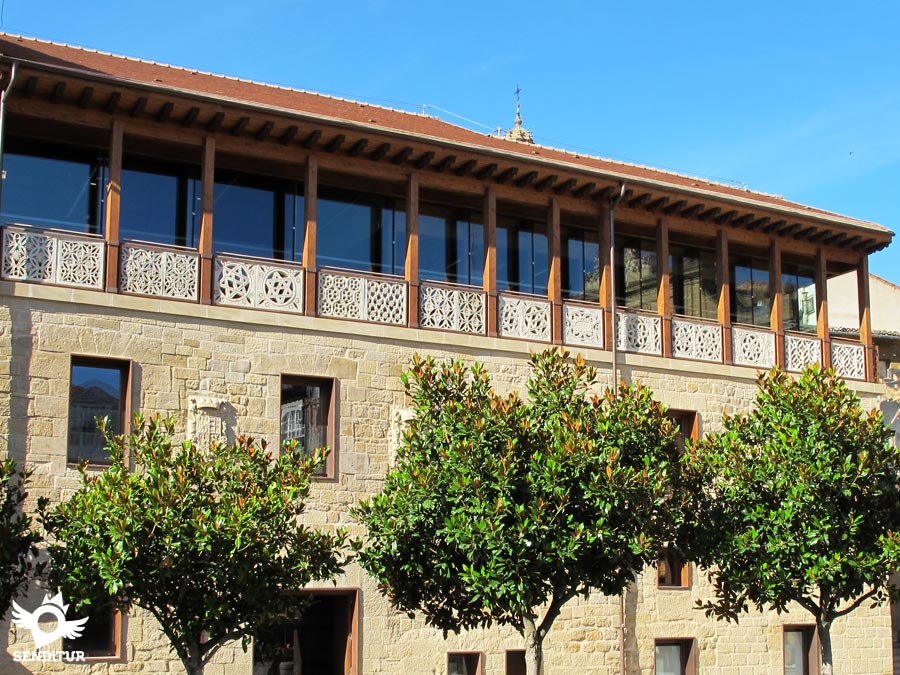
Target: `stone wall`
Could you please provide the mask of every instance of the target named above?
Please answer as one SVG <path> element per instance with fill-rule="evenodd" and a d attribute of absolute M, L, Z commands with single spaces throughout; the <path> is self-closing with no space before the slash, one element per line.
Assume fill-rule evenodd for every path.
<path fill-rule="evenodd" d="M 186 429 L 190 398 L 200 396 L 222 402 L 234 430 L 278 443 L 281 374 L 334 377 L 338 383 L 338 480 L 317 482 L 309 499 L 306 522 L 323 528 L 347 525 L 353 535 L 363 533 L 348 517 L 349 506 L 378 490 L 391 458 L 392 421 L 406 406 L 399 376 L 415 352 L 486 362 L 498 389 L 522 388 L 528 373 L 527 353 L 538 344 L 441 333 L 35 286 L 4 284 L 0 315 L 0 439 L 4 450 L 35 467 L 29 506 L 41 495 L 63 500 L 79 486 L 77 472 L 66 464 L 69 372 L 72 354 L 132 360 L 134 408 L 176 416 L 180 430 Z M 714 621 L 693 609 L 694 599 L 709 596 L 709 583 L 695 571 L 690 590 L 658 590 L 652 569 L 635 583 L 625 596 L 627 673 L 653 673 L 655 638 L 695 638 L 701 674 L 780 673 L 782 625 L 812 622 L 799 609 L 783 615 L 750 613 L 738 626 Z M 360 570 L 352 565 L 337 586 L 361 589 L 361 673 L 445 673 L 447 651 L 484 651 L 486 675 L 503 673 L 505 650 L 521 648 L 521 639 L 512 629 L 477 630 L 443 638 L 440 632 L 394 612 Z M 620 375 L 647 384 L 666 406 L 700 412 L 700 433 L 718 429 L 721 413 L 747 410 L 755 393 L 755 373 L 748 369 L 627 355 Z M 619 600 L 596 595 L 568 603 L 547 640 L 545 673 L 619 673 Z M 834 626 L 836 673 L 876 675 L 891 673 L 891 623 L 888 608 L 864 608 Z M 126 619 L 122 659 L 87 665 L 43 665 L 33 672 L 60 670 L 68 673 L 179 672 L 180 666 L 152 618 L 139 611 Z M 250 675 L 252 658 L 236 645 L 222 650 L 207 675 Z M 29 635 L 0 622 L 0 652 L 29 649 Z M 585 356 L 597 365 L 605 385 L 612 381 L 609 353 L 589 350 Z M 877 404 L 878 386 L 855 383 L 868 405 Z M 0 656 L 0 672 L 21 675 L 31 671 Z M 36 593 L 22 602 L 37 604 Z"/>

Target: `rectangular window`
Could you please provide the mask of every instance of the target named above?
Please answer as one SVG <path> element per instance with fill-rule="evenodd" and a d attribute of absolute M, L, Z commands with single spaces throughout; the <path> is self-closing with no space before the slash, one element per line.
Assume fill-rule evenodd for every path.
<path fill-rule="evenodd" d="M 196 248 L 198 244 L 201 207 L 201 190 L 198 167 L 125 156 L 123 160 L 120 215 L 120 232 L 122 239 L 132 239 L 162 244 Z"/>
<path fill-rule="evenodd" d="M 63 638 L 62 649 L 69 651 L 82 651 L 86 658 L 117 658 L 120 654 L 120 643 L 122 616 L 118 611 L 109 606 L 92 607 L 85 613 L 78 614 L 78 618 L 88 617 L 81 636 L 73 639 Z"/>
<path fill-rule="evenodd" d="M 671 546 L 665 546 L 660 553 L 657 564 L 658 588 L 665 588 L 686 589 L 690 588 L 690 567 L 678 551 Z"/>
<path fill-rule="evenodd" d="M 469 209 L 421 202 L 419 217 L 419 274 L 421 279 L 477 286 L 481 286 L 483 282 L 484 252 L 484 235 L 480 215 Z"/>
<path fill-rule="evenodd" d="M 815 277 L 814 267 L 793 263 L 784 263 L 782 271 L 782 287 L 784 312 L 783 325 L 785 330 L 816 332 L 817 312 Z"/>
<path fill-rule="evenodd" d="M 448 654 L 447 675 L 483 675 L 483 654 L 479 652 L 452 652 Z"/>
<path fill-rule="evenodd" d="M 10 139 L 3 156 L 2 205 L 0 219 L 4 223 L 18 223 L 47 228 L 58 228 L 82 233 L 101 234 L 103 230 L 103 211 L 107 178 L 106 155 L 101 151 L 71 147 L 66 145 Z"/>
<path fill-rule="evenodd" d="M 666 639 L 664 640 L 656 640 L 655 647 L 655 675 L 696 675 L 696 651 L 693 639 Z"/>
<path fill-rule="evenodd" d="M 520 649 L 511 649 L 506 651 L 505 658 L 505 675 L 526 675 L 526 671 L 525 651 Z"/>
<path fill-rule="evenodd" d="M 213 247 L 216 252 L 238 254 L 270 259 L 297 261 L 302 260 L 303 242 L 305 227 L 302 185 L 294 182 L 230 171 L 218 171 L 215 184 L 214 205 Z"/>
<path fill-rule="evenodd" d="M 130 363 L 126 361 L 83 357 L 73 357 L 71 362 L 67 462 L 72 463 L 86 461 L 92 464 L 109 464 L 109 459 L 104 440 L 97 426 L 96 419 L 106 417 L 110 420 L 108 431 L 114 435 L 126 433 L 130 411 L 128 400 Z"/>
<path fill-rule="evenodd" d="M 657 257 L 655 241 L 633 237 L 615 236 L 616 304 L 621 307 L 651 311 L 657 310 L 658 275 Z"/>
<path fill-rule="evenodd" d="M 547 294 L 549 271 L 548 243 L 545 224 L 523 218 L 498 215 L 496 231 L 497 289 L 544 296 Z"/>
<path fill-rule="evenodd" d="M 353 190 L 320 186 L 318 194 L 317 217 L 317 265 L 400 276 L 404 275 L 406 224 L 405 202 L 398 198 Z"/>
<path fill-rule="evenodd" d="M 599 302 L 600 272 L 600 246 L 597 232 L 578 228 L 564 227 L 561 232 L 562 248 L 562 293 L 565 298 L 596 302 Z"/>
<path fill-rule="evenodd" d="M 770 285 L 768 261 L 761 259 L 744 256 L 732 256 L 730 262 L 732 322 L 767 327 L 771 326 L 770 311 Z"/>
<path fill-rule="evenodd" d="M 783 626 L 784 675 L 818 675 L 819 647 L 816 638 L 815 626 L 809 625 L 802 625 L 798 626 Z"/>
<path fill-rule="evenodd" d="M 718 304 L 718 288 L 716 278 L 716 255 L 714 251 L 699 249 L 692 247 L 672 244 L 670 248 L 669 264 L 670 270 L 671 299 L 675 314 L 716 320 Z"/>
<path fill-rule="evenodd" d="M 305 452 L 310 453 L 318 449 L 328 447 L 330 451 L 326 465 L 320 468 L 318 475 L 331 478 L 335 476 L 336 457 L 335 410 L 335 380 L 325 378 L 283 376 L 281 382 L 280 424 L 281 434 L 281 443 L 295 441 Z"/>
<path fill-rule="evenodd" d="M 676 442 L 680 451 L 685 450 L 687 439 L 696 440 L 699 436 L 699 417 L 697 412 L 693 411 L 669 409 L 666 413 L 667 417 L 676 425 L 677 433 Z"/>

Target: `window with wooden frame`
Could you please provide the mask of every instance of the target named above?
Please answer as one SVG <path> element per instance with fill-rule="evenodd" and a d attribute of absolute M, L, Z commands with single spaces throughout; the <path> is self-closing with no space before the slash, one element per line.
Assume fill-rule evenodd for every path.
<path fill-rule="evenodd" d="M 484 655 L 480 652 L 449 652 L 447 656 L 447 675 L 483 675 L 483 667 Z"/>
<path fill-rule="evenodd" d="M 820 649 L 814 625 L 785 625 L 783 629 L 783 645 L 784 675 L 819 675 L 819 653 Z"/>
<path fill-rule="evenodd" d="M 320 468 L 316 475 L 323 478 L 335 478 L 337 465 L 336 402 L 336 380 L 329 378 L 285 375 L 281 377 L 280 402 L 280 441 L 282 445 L 287 442 L 295 441 L 304 452 L 311 453 L 318 449 L 328 447 L 330 451 L 325 465 Z"/>
<path fill-rule="evenodd" d="M 67 458 L 68 463 L 110 464 L 103 437 L 97 426 L 97 419 L 109 417 L 108 432 L 113 435 L 128 433 L 130 411 L 130 383 L 131 361 L 91 357 L 73 356 L 71 362 L 70 381 Z"/>
<path fill-rule="evenodd" d="M 657 311 L 657 295 L 659 279 L 656 246 L 655 240 L 623 235 L 615 235 L 615 269 L 616 305 L 621 308 Z"/>
<path fill-rule="evenodd" d="M 505 654 L 505 666 L 504 675 L 526 675 L 527 670 L 525 656 L 525 650 L 519 649 L 508 649 Z"/>
<path fill-rule="evenodd" d="M 660 552 L 657 563 L 657 580 L 659 588 L 676 589 L 689 589 L 691 584 L 690 573 L 690 565 L 673 546 L 667 545 Z M 676 441 L 679 451 L 683 451 L 688 439 L 697 439 L 699 431 L 699 416 L 695 411 L 675 410 L 668 410 L 667 415 L 677 427 L 677 437 Z"/>
<path fill-rule="evenodd" d="M 699 414 L 695 411 L 669 409 L 666 414 L 669 419 L 676 425 L 677 431 L 676 443 L 680 452 L 684 451 L 688 439 L 695 440 L 699 439 Z"/>
<path fill-rule="evenodd" d="M 86 614 L 88 619 L 80 636 L 72 639 L 63 638 L 62 649 L 71 652 L 75 651 L 83 652 L 85 659 L 111 660 L 118 659 L 122 654 L 121 644 L 123 617 L 119 611 L 108 605 L 89 608 Z M 81 612 L 79 618 L 85 617 L 85 613 Z"/>
<path fill-rule="evenodd" d="M 655 660 L 654 671 L 655 675 L 697 675 L 695 639 L 691 638 L 666 639 L 656 639 L 655 644 Z"/>

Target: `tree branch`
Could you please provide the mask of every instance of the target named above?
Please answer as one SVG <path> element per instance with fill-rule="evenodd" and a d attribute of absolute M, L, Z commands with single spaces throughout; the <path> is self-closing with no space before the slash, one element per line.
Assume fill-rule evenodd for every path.
<path fill-rule="evenodd" d="M 842 610 L 835 610 L 831 615 L 832 618 L 838 618 L 850 613 L 860 606 L 864 601 L 874 596 L 878 592 L 879 588 L 876 586 L 866 593 L 859 597 L 852 603 Z"/>

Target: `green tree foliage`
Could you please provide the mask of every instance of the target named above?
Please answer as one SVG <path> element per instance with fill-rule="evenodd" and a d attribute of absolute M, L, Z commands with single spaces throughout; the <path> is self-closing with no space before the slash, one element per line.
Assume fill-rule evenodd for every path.
<path fill-rule="evenodd" d="M 234 444 L 214 443 L 203 449 L 192 443 L 173 444 L 173 420 L 136 418 L 132 436 L 107 438 L 112 465 L 100 474 L 90 474 L 82 467 L 82 487 L 70 500 L 43 514 L 44 525 L 55 541 L 51 546 L 51 582 L 62 587 L 68 597 L 80 602 L 111 600 L 123 610 L 138 606 L 153 614 L 190 675 L 201 673 L 211 657 L 224 643 L 241 638 L 245 649 L 251 636 L 268 620 L 293 610 L 297 603 L 296 591 L 312 580 L 333 578 L 342 569 L 345 532 L 323 533 L 299 524 L 312 475 L 325 459 L 324 451 L 308 457 L 295 445 L 287 445 L 276 460 L 265 449 L 265 445 L 243 436 Z"/>
<path fill-rule="evenodd" d="M 528 400 L 495 394 L 487 372 L 478 364 L 468 368 L 457 362 L 441 365 L 417 357 L 403 381 L 415 412 L 399 446 L 397 465 L 387 476 L 382 492 L 357 506 L 353 515 L 368 528 L 368 539 L 356 544 L 360 563 L 400 611 L 423 614 L 428 623 L 447 632 L 496 623 L 513 626 L 523 635 L 529 675 L 540 673 L 543 640 L 566 602 L 595 588 L 608 595 L 619 594 L 645 565 L 654 561 L 661 543 L 669 538 L 679 508 L 672 482 L 678 463 L 674 427 L 647 388 L 623 386 L 598 398 L 586 395 L 597 375 L 580 356 L 572 363 L 565 352 L 550 350 L 531 357 L 533 372 L 528 384 Z"/>
<path fill-rule="evenodd" d="M 27 496 L 25 485 L 32 472 L 17 467 L 15 461 L 11 458 L 0 462 L 0 620 L 6 614 L 14 598 L 24 590 L 32 576 L 40 574 L 44 564 L 36 562 L 38 553 L 37 545 L 42 539 L 32 528 L 32 519 L 23 512 L 23 505 Z"/>
<path fill-rule="evenodd" d="M 832 372 L 809 367 L 796 381 L 777 368 L 761 376 L 753 412 L 744 416 L 724 417 L 724 431 L 697 441 L 685 455 L 686 473 L 695 486 L 694 533 L 688 537 L 691 558 L 707 568 L 715 588 L 716 602 L 698 603 L 708 614 L 734 621 L 750 606 L 784 611 L 792 601 L 809 611 L 817 621 L 824 675 L 830 675 L 833 667 L 830 630 L 833 621 L 870 600 L 878 604 L 890 595 L 889 574 L 900 562 L 900 489 L 898 485 L 900 451 L 887 442 L 891 435 L 878 411 L 864 412 L 857 396 Z"/>

